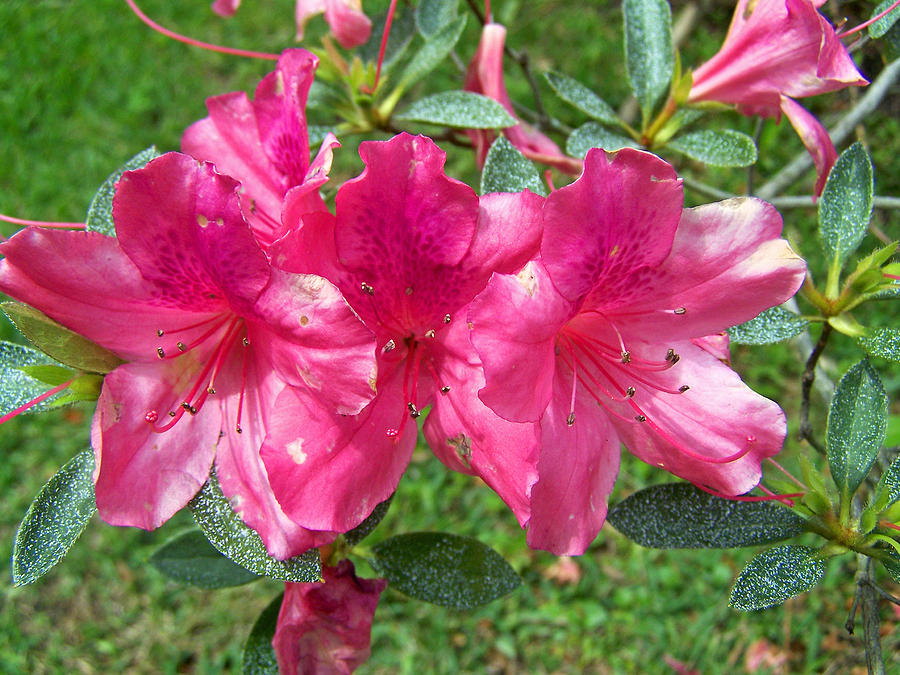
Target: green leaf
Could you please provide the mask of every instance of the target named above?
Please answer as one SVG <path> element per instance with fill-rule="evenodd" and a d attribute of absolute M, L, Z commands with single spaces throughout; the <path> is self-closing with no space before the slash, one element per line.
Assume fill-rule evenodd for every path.
<path fill-rule="evenodd" d="M 744 167 L 754 164 L 757 160 L 757 148 L 751 136 L 734 130 L 715 131 L 711 130 L 704 130 L 685 134 L 669 142 L 666 147 L 676 151 L 690 158 L 712 166 L 721 167 Z"/>
<path fill-rule="evenodd" d="M 228 499 L 222 492 L 216 474 L 212 472 L 206 484 L 189 504 L 195 520 L 212 545 L 228 558 L 257 575 L 282 581 L 301 582 L 315 582 L 321 580 L 321 569 L 318 552 L 315 548 L 303 554 L 286 560 L 277 560 L 269 555 L 258 533 L 246 525 L 232 507 Z"/>
<path fill-rule="evenodd" d="M 427 75 L 448 56 L 458 41 L 466 24 L 467 16 L 462 15 L 440 29 L 432 36 L 427 39 L 422 47 L 412 58 L 403 71 L 398 82 L 397 90 L 404 91 L 410 86 Z"/>
<path fill-rule="evenodd" d="M 861 143 L 856 142 L 840 155 L 831 171 L 819 202 L 819 232 L 827 257 L 841 266 L 847 258 L 860 244 L 866 233 L 873 206 L 874 179 L 871 159 Z"/>
<path fill-rule="evenodd" d="M 566 152 L 570 155 L 583 159 L 591 148 L 601 148 L 610 153 L 626 147 L 637 148 L 641 147 L 631 139 L 625 136 L 608 130 L 596 122 L 590 121 L 573 131 L 567 140 Z"/>
<path fill-rule="evenodd" d="M 896 361 L 900 361 L 900 329 L 884 328 L 873 330 L 868 336 L 859 337 L 858 343 L 868 354 Z"/>
<path fill-rule="evenodd" d="M 54 361 L 42 353 L 29 347 L 0 340 L 0 416 L 6 415 L 36 398 L 48 390 L 46 383 L 29 374 L 29 369 L 57 367 Z M 46 409 L 54 399 L 52 398 L 31 407 L 27 412 L 35 412 Z"/>
<path fill-rule="evenodd" d="M 488 152 L 482 173 L 480 190 L 482 194 L 497 192 L 511 192 L 516 193 L 528 189 L 537 194 L 545 196 L 546 192 L 541 182 L 539 174 L 533 163 L 523 156 L 521 152 L 510 143 L 502 134 L 494 142 Z"/>
<path fill-rule="evenodd" d="M 489 98 L 472 92 L 450 91 L 429 96 L 416 101 L 403 113 L 395 117 L 396 120 L 410 122 L 420 122 L 457 128 L 486 129 L 498 129 L 517 125 L 517 120 L 508 114 L 501 104 Z"/>
<path fill-rule="evenodd" d="M 649 119 L 657 102 L 669 89 L 674 69 L 674 53 L 672 39 L 671 11 L 667 0 L 624 0 L 623 5 L 625 20 L 625 47 L 627 70 L 633 91 L 642 109 L 645 120 Z"/>
<path fill-rule="evenodd" d="M 824 561 L 814 557 L 816 550 L 806 546 L 786 545 L 772 548 L 754 557 L 741 573 L 735 583 L 730 596 L 730 605 L 740 611 L 755 611 L 782 604 L 788 599 L 812 588 L 822 579 L 825 567 Z"/>
<path fill-rule="evenodd" d="M 727 330 L 731 342 L 738 344 L 747 344 L 758 345 L 776 343 L 789 339 L 803 332 L 808 327 L 809 322 L 800 316 L 779 306 L 775 306 L 765 310 L 753 319 L 737 326 L 732 327 Z"/>
<path fill-rule="evenodd" d="M 371 533 L 378 525 L 388 512 L 393 498 L 393 493 L 388 499 L 378 504 L 373 511 L 360 525 L 344 534 L 344 541 L 351 547 L 356 545 Z"/>
<path fill-rule="evenodd" d="M 272 644 L 277 625 L 277 620 L 283 599 L 283 593 L 275 597 L 259 616 L 254 625 L 244 645 L 242 656 L 242 675 L 279 675 L 276 656 Z"/>
<path fill-rule="evenodd" d="M 900 455 L 893 460 L 889 467 L 882 475 L 877 486 L 873 501 L 880 501 L 880 496 L 885 495 L 885 503 L 881 510 L 883 510 L 900 500 Z"/>
<path fill-rule="evenodd" d="M 94 452 L 89 449 L 79 453 L 46 483 L 28 509 L 16 533 L 12 561 L 12 576 L 14 585 L 18 586 L 32 583 L 44 575 L 63 558 L 81 534 L 96 509 L 93 484 Z"/>
<path fill-rule="evenodd" d="M 828 317 L 827 321 L 830 326 L 841 333 L 853 338 L 861 338 L 867 334 L 866 328 L 862 325 L 851 315 L 847 312 L 837 315 Z"/>
<path fill-rule="evenodd" d="M 654 548 L 734 548 L 776 542 L 795 536 L 803 531 L 804 520 L 786 508 L 769 502 L 746 502 L 720 498 L 683 483 L 671 483 L 649 487 L 631 495 L 611 508 L 608 514 L 608 521 L 625 536 L 642 546 Z"/>
<path fill-rule="evenodd" d="M 199 530 L 190 530 L 172 538 L 152 554 L 149 561 L 159 572 L 178 582 L 207 589 L 215 589 L 242 585 L 261 578 L 221 555 Z"/>
<path fill-rule="evenodd" d="M 161 155 L 156 150 L 155 146 L 150 146 L 130 159 L 107 178 L 97 191 L 90 204 L 86 218 L 86 230 L 99 232 L 109 236 L 115 236 L 115 228 L 112 215 L 112 204 L 116 183 L 126 171 L 143 168 L 149 161 Z"/>
<path fill-rule="evenodd" d="M 832 476 L 840 490 L 842 503 L 847 503 L 868 473 L 882 446 L 886 432 L 888 409 L 888 399 L 879 377 L 866 359 L 851 368 L 839 381 L 829 409 L 826 436 L 827 457 Z"/>
<path fill-rule="evenodd" d="M 376 572 L 387 579 L 393 587 L 414 598 L 443 606 L 459 609 L 468 609 L 485 604 L 510 592 L 521 583 L 520 578 L 504 559 L 490 547 L 475 539 L 446 533 L 422 532 L 395 536 L 376 545 L 373 549 L 374 558 L 371 563 Z"/>
<path fill-rule="evenodd" d="M 887 63 L 900 58 L 900 22 L 893 25 L 882 38 L 884 47 L 884 58 Z"/>
<path fill-rule="evenodd" d="M 82 371 L 106 374 L 123 362 L 116 355 L 93 342 L 60 325 L 36 309 L 16 302 L 2 302 L 0 307 L 15 325 L 36 347 L 61 363 Z"/>
<path fill-rule="evenodd" d="M 875 39 L 882 37 L 895 25 L 900 17 L 900 5 L 886 15 L 868 26 L 868 33 L 870 38 Z M 870 19 L 880 14 L 888 9 L 897 0 L 883 0 L 872 12 Z"/>
<path fill-rule="evenodd" d="M 576 80 L 558 72 L 550 71 L 545 73 L 545 78 L 556 93 L 561 99 L 593 118 L 601 122 L 612 125 L 620 125 L 621 121 L 615 111 L 602 99 L 594 92 Z"/>
<path fill-rule="evenodd" d="M 419 31 L 425 38 L 429 38 L 453 20 L 458 14 L 458 0 L 420 0 L 415 13 L 415 22 Z"/>

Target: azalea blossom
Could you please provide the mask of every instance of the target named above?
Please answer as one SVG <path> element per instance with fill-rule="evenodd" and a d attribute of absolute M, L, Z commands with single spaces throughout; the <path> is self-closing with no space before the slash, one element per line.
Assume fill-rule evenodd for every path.
<path fill-rule="evenodd" d="M 483 28 L 478 48 L 467 70 L 464 90 L 484 95 L 500 103 L 512 117 L 516 116 L 504 83 L 503 60 L 506 29 L 502 24 L 486 23 Z M 528 124 L 520 121 L 517 125 L 502 130 L 507 139 L 529 159 L 555 167 L 571 175 L 580 173 L 582 166 L 581 160 L 566 156 L 552 140 Z M 474 144 L 478 165 L 483 166 L 488 151 L 496 133 L 489 130 L 468 130 L 468 134 Z"/>
<path fill-rule="evenodd" d="M 306 24 L 313 16 L 323 13 L 334 37 L 342 47 L 349 49 L 365 43 L 368 39 L 371 31 L 371 22 L 362 10 L 361 0 L 297 0 L 295 13 L 297 30 L 296 41 L 303 39 Z M 213 10 L 222 16 L 232 16 L 240 5 L 241 0 L 215 0 L 212 6 Z"/>
<path fill-rule="evenodd" d="M 374 371 L 373 339 L 332 284 L 317 276 L 292 274 L 272 268 L 241 213 L 236 181 L 185 155 L 171 152 L 150 162 L 144 169 L 125 173 L 118 184 L 113 204 L 116 238 L 94 232 L 52 231 L 29 227 L 0 246 L 0 289 L 118 355 L 126 362 L 106 375 L 93 421 L 92 442 L 96 457 L 95 491 L 98 510 L 107 523 L 154 529 L 180 510 L 205 482 L 214 461 L 221 487 L 245 522 L 258 531 L 271 554 L 282 559 L 331 540 L 334 532 L 311 532 L 286 517 L 274 498 L 258 453 L 268 425 L 282 413 L 272 404 L 285 387 L 312 392 L 323 406 L 343 414 L 357 414 L 373 397 Z"/>
<path fill-rule="evenodd" d="M 777 405 L 751 391 L 717 356 L 722 352 L 715 338 L 702 340 L 788 299 L 802 282 L 806 266 L 780 236 L 782 221 L 773 207 L 756 199 L 736 199 L 682 211 L 683 189 L 672 167 L 651 154 L 628 149 L 610 155 L 593 148 L 586 157 L 584 174 L 574 183 L 551 193 L 544 206 L 541 256 L 516 275 L 496 275 L 470 306 L 471 340 L 483 364 L 486 384 L 479 394 L 484 403 L 507 421 L 539 423 L 538 479 L 529 492 L 528 542 L 531 546 L 569 555 L 583 553 L 605 521 L 606 503 L 618 471 L 620 443 L 644 461 L 730 496 L 746 493 L 760 481 L 760 461 L 780 451 L 786 431 L 784 415 Z"/>
<path fill-rule="evenodd" d="M 182 150 L 200 160 L 213 162 L 222 173 L 240 178 L 243 210 L 259 242 L 266 247 L 283 233 L 281 214 L 285 195 L 291 191 L 293 203 L 302 202 L 302 210 L 327 210 L 317 188 L 326 182 L 331 165 L 333 147 L 340 145 L 332 133 L 327 135 L 316 157 L 311 163 L 305 109 L 309 90 L 319 61 L 312 53 L 301 49 L 290 49 L 281 54 L 275 71 L 265 76 L 258 86 L 252 102 L 244 92 L 234 92 L 206 99 L 209 116 L 189 126 L 182 138 Z"/>
<path fill-rule="evenodd" d="M 387 585 L 387 579 L 362 579 L 356 576 L 353 564 L 348 560 L 343 560 L 336 566 L 322 566 L 323 583 L 287 583 L 272 642 L 281 675 L 343 675 L 351 673 L 369 658 L 372 622 L 380 596 Z"/>
<path fill-rule="evenodd" d="M 467 339 L 466 306 L 486 285 L 493 272 L 514 273 L 536 253 L 540 235 L 539 216 L 543 198 L 532 193 L 476 195 L 470 187 L 443 174 L 445 155 L 429 138 L 401 134 L 386 142 L 362 142 L 359 152 L 367 167 L 359 177 L 344 183 L 336 195 L 336 216 L 326 213 L 297 214 L 296 229 L 271 248 L 272 263 L 290 271 L 318 273 L 334 282 L 376 337 L 378 348 L 378 395 L 358 417 L 323 414 L 319 400 L 298 389 L 284 391 L 276 403 L 293 412 L 271 426 L 261 453 L 279 502 L 290 518 L 310 529 L 345 531 L 355 526 L 394 491 L 414 448 L 420 411 L 433 406 L 424 430 L 436 455 L 449 467 L 481 476 L 516 509 L 534 477 L 535 426 L 531 424 L 515 424 L 500 419 L 480 402 L 475 393 L 483 381 L 479 361 Z M 440 420 L 460 416 L 489 430 L 478 437 L 443 433 Z M 284 214 L 294 212 L 288 202 Z"/>
<path fill-rule="evenodd" d="M 694 71 L 689 102 L 716 101 L 735 104 L 741 114 L 780 117 L 782 112 L 787 115 L 814 159 L 818 176 L 815 193 L 820 194 L 828 173 L 836 158 L 836 153 L 826 131 L 818 121 L 791 99 L 817 95 L 850 86 L 867 85 L 828 20 L 817 11 L 823 1 L 803 0 L 739 0 L 726 38 L 718 53 Z"/>

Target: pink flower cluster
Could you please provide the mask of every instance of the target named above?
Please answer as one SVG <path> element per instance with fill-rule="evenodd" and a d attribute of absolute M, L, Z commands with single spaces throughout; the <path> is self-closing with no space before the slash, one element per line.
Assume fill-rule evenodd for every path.
<path fill-rule="evenodd" d="M 447 467 L 482 478 L 509 505 L 534 547 L 568 555 L 583 553 L 603 525 L 622 445 L 644 461 L 727 495 L 744 494 L 759 482 L 761 461 L 782 449 L 785 417 L 777 405 L 755 393 L 709 351 L 708 338 L 791 297 L 803 279 L 805 266 L 781 237 L 781 217 L 764 202 L 746 198 L 684 210 L 681 182 L 667 163 L 644 151 L 588 152 L 580 178 L 545 198 L 528 192 L 479 194 L 444 173 L 445 155 L 429 138 L 405 134 L 360 146 L 364 172 L 338 187 L 333 213 L 320 196 L 337 142 L 330 136 L 311 161 L 304 108 L 317 60 L 305 50 L 287 50 L 252 99 L 239 92 L 208 99 L 209 116 L 187 129 L 182 148 L 122 176 L 113 203 L 116 236 L 27 228 L 0 246 L 0 289 L 115 353 L 125 362 L 106 376 L 92 425 L 97 507 L 106 522 L 153 529 L 184 507 L 215 467 L 224 493 L 247 524 L 258 532 L 271 555 L 282 559 L 325 544 L 357 525 L 394 491 L 416 444 L 418 416 L 430 407 L 423 431 L 432 451 Z M 348 562 L 325 570 L 326 585 L 288 585 L 274 642 L 283 671 L 348 672 L 366 656 L 373 610 L 385 582 L 358 580 Z"/>

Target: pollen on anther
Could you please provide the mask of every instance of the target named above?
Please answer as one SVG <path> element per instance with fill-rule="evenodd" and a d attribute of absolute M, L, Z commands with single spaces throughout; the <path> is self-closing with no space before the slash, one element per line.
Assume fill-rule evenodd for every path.
<path fill-rule="evenodd" d="M 151 424 L 155 423 L 158 419 L 158 412 L 155 410 L 150 410 L 145 414 L 144 418 L 146 422 Z"/>
<path fill-rule="evenodd" d="M 440 388 L 440 392 L 443 394 L 445 394 L 449 392 L 450 391 L 450 387 L 445 385 Z"/>
<path fill-rule="evenodd" d="M 445 324 L 449 324 L 451 320 L 451 315 L 448 313 L 444 315 L 443 321 Z"/>
<path fill-rule="evenodd" d="M 412 402 L 409 402 L 407 406 L 411 417 L 415 419 L 419 417 L 421 413 Z"/>
<path fill-rule="evenodd" d="M 235 426 L 236 433 L 241 434 L 242 434 L 242 428 L 239 424 Z"/>
<path fill-rule="evenodd" d="M 179 351 L 183 352 L 187 349 L 184 343 L 180 341 L 176 343 L 176 347 L 177 347 Z"/>
<path fill-rule="evenodd" d="M 249 346 L 250 342 L 248 338 L 246 336 L 242 338 L 242 344 L 245 346 Z"/>
<path fill-rule="evenodd" d="M 198 410 L 196 407 L 192 406 L 190 406 L 188 410 L 189 414 L 193 415 L 192 416 L 197 414 Z"/>
<path fill-rule="evenodd" d="M 435 336 L 435 332 L 434 328 L 429 330 L 425 332 L 425 337 L 428 338 L 434 338 Z"/>
<path fill-rule="evenodd" d="M 168 414 L 171 417 L 176 417 L 176 415 L 175 411 L 169 411 Z"/>
<path fill-rule="evenodd" d="M 622 351 L 621 354 L 621 361 L 624 365 L 631 362 L 631 355 L 629 351 Z"/>
<path fill-rule="evenodd" d="M 569 426 L 573 426 L 575 422 L 575 413 L 571 411 L 568 416 L 566 422 L 568 427 Z"/>
<path fill-rule="evenodd" d="M 191 410 L 191 406 L 190 403 L 183 401 L 180 405 L 184 410 L 189 411 Z"/>
<path fill-rule="evenodd" d="M 162 347 L 158 347 L 157 350 L 157 354 L 160 359 L 164 359 L 165 357 L 165 353 Z"/>
<path fill-rule="evenodd" d="M 679 387 L 679 391 L 680 393 L 684 393 L 690 389 L 689 385 L 681 385 L 683 386 Z"/>
<path fill-rule="evenodd" d="M 370 285 L 365 282 L 362 282 L 360 286 L 360 287 L 362 291 L 363 292 L 368 295 L 374 295 L 374 288 Z"/>
<path fill-rule="evenodd" d="M 389 339 L 387 343 L 385 344 L 383 348 L 383 352 L 386 353 L 392 351 L 396 346 L 396 344 L 393 339 Z"/>
<path fill-rule="evenodd" d="M 686 308 L 684 307 L 680 307 L 673 310 L 675 315 L 682 315 L 686 314 Z"/>
<path fill-rule="evenodd" d="M 156 333 L 158 337 L 162 337 L 164 334 L 164 330 L 160 329 L 159 328 L 156 332 Z"/>
<path fill-rule="evenodd" d="M 647 418 L 643 415 L 636 415 L 634 419 L 639 422 L 645 422 Z"/>
<path fill-rule="evenodd" d="M 636 392 L 636 391 L 635 387 L 631 386 L 629 386 L 626 390 L 625 395 L 626 393 L 626 397 L 630 398 L 634 396 Z"/>
<path fill-rule="evenodd" d="M 215 388 L 210 386 L 210 387 L 207 388 L 207 393 L 211 395 L 214 395 L 216 392 Z"/>

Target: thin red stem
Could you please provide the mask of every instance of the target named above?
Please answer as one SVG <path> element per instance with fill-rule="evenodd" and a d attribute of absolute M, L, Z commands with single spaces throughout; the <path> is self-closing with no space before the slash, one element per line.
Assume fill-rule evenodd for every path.
<path fill-rule="evenodd" d="M 259 52 L 225 47 L 193 39 L 170 30 L 155 22 L 146 15 L 142 11 L 133 0 L 125 0 L 136 16 L 149 27 L 167 37 L 186 44 L 211 51 L 251 58 L 270 60 L 279 60 L 279 54 Z"/>
<path fill-rule="evenodd" d="M 383 62 L 392 22 L 397 2 L 397 0 L 392 0 L 386 17 L 385 26 L 380 46 L 375 80 L 373 87 L 373 91 L 377 88 L 380 78 Z"/>
<path fill-rule="evenodd" d="M 840 39 L 858 32 L 871 25 L 890 13 L 900 5 L 900 0 L 896 0 L 894 3 L 882 12 L 869 20 L 859 25 L 854 28 L 837 35 L 837 38 Z"/>
<path fill-rule="evenodd" d="M 0 220 L 8 223 L 27 226 L 35 226 L 48 228 L 69 229 L 85 229 L 85 223 L 67 222 L 62 222 L 42 221 L 22 219 L 0 214 Z"/>
<path fill-rule="evenodd" d="M 736 501 L 758 502 L 763 501 L 779 501 L 783 499 L 790 499 L 802 497 L 805 493 L 792 493 L 781 495 L 763 496 L 734 496 L 725 494 L 711 489 L 696 483 L 691 483 L 700 490 L 721 498 Z"/>
<path fill-rule="evenodd" d="M 770 457 L 766 459 L 771 463 L 771 464 L 785 475 L 797 485 L 804 490 L 809 490 L 803 483 L 784 468 L 780 464 Z"/>
<path fill-rule="evenodd" d="M 55 387 L 31 400 L 0 418 L 0 425 L 49 398 L 59 392 L 65 389 L 71 385 L 72 379 Z"/>
<path fill-rule="evenodd" d="M 893 523 L 891 523 L 887 521 L 879 521 L 879 525 L 892 529 L 900 531 L 900 526 L 897 525 Z"/>

